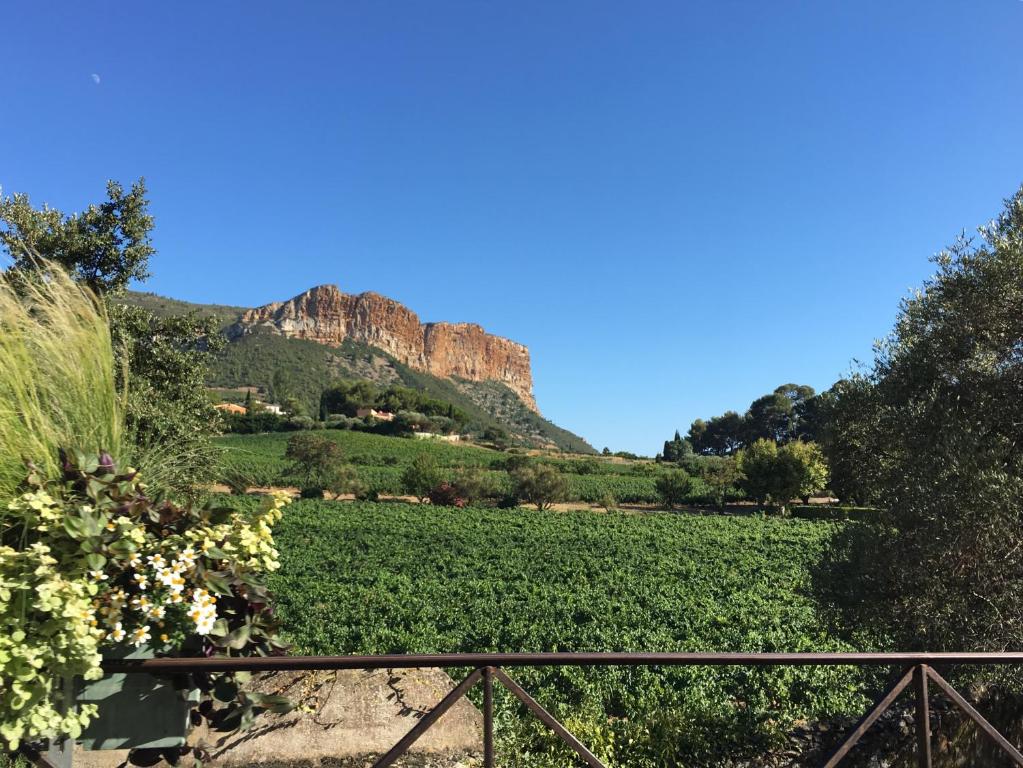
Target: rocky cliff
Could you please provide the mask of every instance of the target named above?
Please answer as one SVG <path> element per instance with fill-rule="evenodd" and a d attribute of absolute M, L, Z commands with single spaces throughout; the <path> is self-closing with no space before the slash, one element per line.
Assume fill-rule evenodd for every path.
<path fill-rule="evenodd" d="M 270 332 L 336 346 L 349 339 L 381 349 L 409 367 L 442 377 L 457 377 L 473 381 L 495 380 L 506 384 L 534 411 L 538 410 L 533 397 L 529 348 L 510 340 L 488 334 L 479 325 L 466 323 L 421 323 L 416 314 L 398 302 L 372 292 L 355 295 L 344 294 L 333 284 L 313 288 L 285 302 L 276 302 L 244 312 L 238 321 L 227 330 L 231 338 L 254 332 Z"/>

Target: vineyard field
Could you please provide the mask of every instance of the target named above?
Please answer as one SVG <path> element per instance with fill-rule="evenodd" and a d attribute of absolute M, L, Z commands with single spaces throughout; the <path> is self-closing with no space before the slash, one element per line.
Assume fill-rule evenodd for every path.
<path fill-rule="evenodd" d="M 407 439 L 346 430 L 324 430 L 316 433 L 338 442 L 345 460 L 353 465 L 361 481 L 383 494 L 398 495 L 403 493 L 401 473 L 419 455 L 430 454 L 440 466 L 453 472 L 462 466 L 492 471 L 495 481 L 507 483 L 508 477 L 505 468 L 512 454 L 471 445 L 453 444 L 440 441 Z M 624 463 L 592 458 L 583 459 L 543 458 L 564 473 L 568 481 L 570 500 L 597 504 L 609 493 L 620 503 L 652 503 L 657 501 L 655 478 L 662 471 L 650 462 Z M 225 473 L 240 472 L 255 486 L 287 485 L 285 451 L 291 432 L 250 435 L 232 434 L 217 439 L 224 453 L 223 465 Z"/>
<path fill-rule="evenodd" d="M 487 651 L 806 651 L 851 650 L 828 632 L 811 595 L 812 567 L 842 523 L 748 517 L 608 514 L 595 512 L 541 513 L 523 510 L 455 509 L 410 504 L 303 501 L 290 506 L 276 533 L 284 565 L 273 578 L 281 619 L 297 653 L 322 654 Z M 520 681 L 614 765 L 719 764 L 722 749 L 761 750 L 792 722 L 852 710 L 863 704 L 861 679 L 855 670 L 831 668 L 745 668 L 579 669 L 518 670 Z M 518 717 L 511 703 L 502 698 L 501 739 L 527 765 L 569 765 L 566 754 L 532 722 Z"/>

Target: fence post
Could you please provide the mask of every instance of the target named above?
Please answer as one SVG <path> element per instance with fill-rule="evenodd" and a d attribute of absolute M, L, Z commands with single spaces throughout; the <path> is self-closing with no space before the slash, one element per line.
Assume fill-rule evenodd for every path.
<path fill-rule="evenodd" d="M 916 727 L 918 764 L 919 768 L 932 768 L 931 749 L 931 737 L 929 711 L 927 665 L 921 664 L 915 668 L 916 698 Z"/>
<path fill-rule="evenodd" d="M 494 731 L 494 710 L 493 683 L 494 671 L 493 667 L 487 666 L 483 671 L 484 690 L 483 694 L 484 712 L 484 732 L 483 736 L 484 756 L 484 768 L 495 768 Z"/>

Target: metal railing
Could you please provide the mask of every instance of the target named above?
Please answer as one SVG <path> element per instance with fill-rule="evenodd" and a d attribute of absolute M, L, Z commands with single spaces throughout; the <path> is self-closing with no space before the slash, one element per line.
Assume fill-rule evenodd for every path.
<path fill-rule="evenodd" d="M 352 670 L 431 668 L 451 669 L 468 667 L 473 670 L 462 680 L 393 747 L 373 764 L 375 768 L 385 768 L 395 762 L 460 699 L 479 683 L 483 685 L 483 730 L 484 766 L 495 767 L 494 724 L 494 684 L 496 680 L 557 735 L 591 768 L 606 768 L 601 761 L 517 683 L 506 670 L 521 667 L 589 666 L 887 666 L 901 670 L 901 674 L 822 763 L 823 768 L 838 766 L 882 714 L 912 685 L 915 695 L 916 758 L 919 768 L 932 767 L 930 719 L 930 682 L 946 696 L 976 724 L 984 735 L 1017 765 L 1023 768 L 1023 754 L 936 671 L 934 666 L 977 665 L 1023 665 L 1023 653 L 1005 652 L 997 653 L 483 653 L 361 656 L 297 656 L 242 658 L 170 658 L 106 661 L 103 666 L 107 672 L 166 674 L 185 674 L 194 672 Z"/>

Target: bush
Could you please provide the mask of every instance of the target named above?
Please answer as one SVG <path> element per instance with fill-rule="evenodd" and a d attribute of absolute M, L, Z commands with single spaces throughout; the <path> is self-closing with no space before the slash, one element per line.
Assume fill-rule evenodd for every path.
<path fill-rule="evenodd" d="M 736 453 L 736 464 L 743 477 L 741 484 L 745 491 L 762 507 L 768 502 L 778 505 L 783 515 L 790 500 L 797 496 L 803 481 L 803 467 L 789 452 L 780 450 L 777 444 L 773 441 L 761 438 Z"/>
<path fill-rule="evenodd" d="M 459 497 L 471 504 L 480 504 L 488 502 L 500 496 L 501 491 L 495 478 L 486 474 L 480 467 L 459 467 L 451 483 L 457 491 Z"/>
<path fill-rule="evenodd" d="M 229 414 L 224 420 L 224 429 L 229 432 L 243 434 L 255 434 L 284 431 L 286 420 L 275 414 L 264 411 L 244 414 Z"/>
<path fill-rule="evenodd" d="M 663 475 L 656 480 L 655 487 L 662 502 L 670 509 L 685 503 L 688 499 L 693 487 L 693 479 L 683 470 L 673 470 Z"/>
<path fill-rule="evenodd" d="M 429 492 L 429 499 L 432 505 L 439 506 L 457 507 L 460 508 L 466 506 L 466 501 L 459 493 L 458 489 L 452 484 L 446 481 L 440 483 Z"/>
<path fill-rule="evenodd" d="M 432 490 L 442 482 L 442 473 L 436 461 L 431 455 L 424 453 L 416 457 L 403 473 L 401 479 L 402 488 L 407 493 L 414 496 L 422 503 L 429 497 Z"/>
<path fill-rule="evenodd" d="M 609 512 L 617 508 L 618 502 L 613 493 L 609 492 L 605 492 L 602 496 L 598 503 L 599 506 Z"/>
<path fill-rule="evenodd" d="M 505 459 L 501 468 L 510 473 L 515 472 L 531 465 L 534 463 L 533 459 L 527 455 L 519 454 L 512 454 Z"/>
<path fill-rule="evenodd" d="M 568 494 L 569 487 L 567 479 L 555 468 L 547 464 L 533 464 L 516 470 L 511 473 L 514 490 L 517 497 L 526 502 L 536 505 L 538 510 L 548 509 L 552 504 L 565 500 Z"/>
<path fill-rule="evenodd" d="M 286 476 L 298 485 L 304 498 L 322 498 L 323 490 L 328 490 L 336 496 L 346 491 L 354 479 L 354 474 L 349 466 L 344 463 L 341 449 L 333 440 L 313 434 L 303 432 L 292 436 L 288 441 L 285 457 L 291 462 L 286 471 Z M 319 496 L 305 496 L 307 491 L 312 494 L 318 492 Z"/>
<path fill-rule="evenodd" d="M 63 476 L 58 480 L 43 483 L 35 472 L 26 479 L 24 494 L 6 506 L 5 526 L 0 535 L 0 582 L 5 587 L 0 609 L 0 728 L 4 746 L 14 750 L 20 742 L 68 734 L 75 738 L 96 709 L 88 704 L 81 712 L 63 710 L 54 678 L 81 676 L 89 680 L 102 678 L 100 651 L 137 648 L 148 643 L 168 647 L 174 656 L 272 655 L 283 650 L 263 575 L 280 567 L 271 531 L 288 499 L 279 494 L 268 497 L 256 512 L 244 513 L 221 507 L 181 507 L 148 496 L 136 470 L 119 471 L 110 454 L 88 457 L 62 454 Z M 207 677 L 202 703 L 192 714 L 228 731 L 230 718 L 252 719 L 254 698 L 238 692 L 232 672 Z M 219 682 L 216 699 L 209 692 Z"/>

